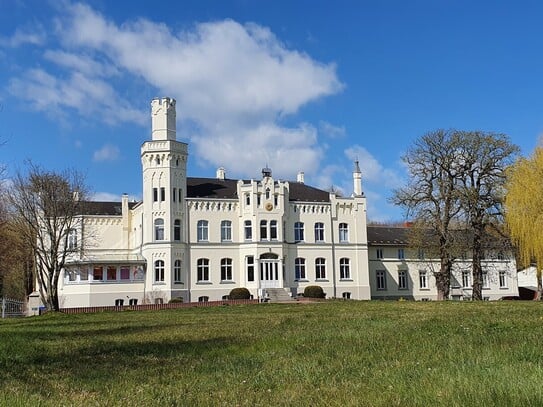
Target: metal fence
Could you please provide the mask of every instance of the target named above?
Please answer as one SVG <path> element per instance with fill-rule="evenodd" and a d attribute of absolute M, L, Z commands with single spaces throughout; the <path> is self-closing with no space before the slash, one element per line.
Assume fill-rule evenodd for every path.
<path fill-rule="evenodd" d="M 1 303 L 1 317 L 3 318 L 20 317 L 25 316 L 25 305 L 24 301 L 16 300 L 8 298 L 2 298 Z"/>

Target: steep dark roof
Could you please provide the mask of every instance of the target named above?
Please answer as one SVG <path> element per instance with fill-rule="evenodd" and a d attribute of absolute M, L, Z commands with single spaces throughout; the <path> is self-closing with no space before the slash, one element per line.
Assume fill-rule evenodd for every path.
<path fill-rule="evenodd" d="M 367 226 L 368 244 L 373 245 L 406 245 L 408 241 L 408 228 L 404 227 L 373 226 Z"/>
<path fill-rule="evenodd" d="M 221 180 L 214 178 L 199 178 L 187 177 L 187 197 L 192 198 L 218 198 L 237 199 L 237 184 L 238 180 L 227 179 Z M 329 202 L 329 193 L 325 191 L 297 182 L 289 182 L 289 186 L 290 192 L 289 197 L 291 201 L 322 202 Z M 244 183 L 249 183 L 251 180 L 243 180 Z"/>
<path fill-rule="evenodd" d="M 122 202 L 114 202 L 92 201 L 85 201 L 81 203 L 81 209 L 82 215 L 105 215 L 122 216 Z M 137 202 L 129 202 L 129 209 L 131 209 L 137 205 Z"/>

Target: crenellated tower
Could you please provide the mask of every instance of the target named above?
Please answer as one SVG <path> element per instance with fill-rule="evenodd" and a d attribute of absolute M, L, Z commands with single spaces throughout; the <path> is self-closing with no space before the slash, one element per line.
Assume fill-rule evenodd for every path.
<path fill-rule="evenodd" d="M 148 300 L 155 301 L 158 297 L 167 302 L 171 297 L 182 296 L 188 287 L 186 267 L 187 250 L 185 201 L 186 193 L 186 171 L 188 151 L 187 144 L 176 140 L 176 100 L 166 97 L 153 99 L 151 103 L 152 139 L 143 143 L 141 150 L 141 156 L 143 171 L 143 202 L 144 206 L 142 223 L 143 235 L 142 255 L 147 259 L 147 270 L 146 283 Z"/>

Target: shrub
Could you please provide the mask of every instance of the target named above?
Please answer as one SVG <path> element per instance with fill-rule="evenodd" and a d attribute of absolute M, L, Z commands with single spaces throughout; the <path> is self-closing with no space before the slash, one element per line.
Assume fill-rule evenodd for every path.
<path fill-rule="evenodd" d="M 169 300 L 169 303 L 182 303 L 184 302 L 183 297 L 174 297 Z"/>
<path fill-rule="evenodd" d="M 239 288 L 235 288 L 230 291 L 229 297 L 231 300 L 244 299 L 250 299 L 250 292 L 247 288 L 243 287 L 237 287 Z"/>
<path fill-rule="evenodd" d="M 313 286 L 309 286 L 305 287 L 304 292 L 304 297 L 309 298 L 325 298 L 325 294 L 321 286 L 311 285 Z"/>

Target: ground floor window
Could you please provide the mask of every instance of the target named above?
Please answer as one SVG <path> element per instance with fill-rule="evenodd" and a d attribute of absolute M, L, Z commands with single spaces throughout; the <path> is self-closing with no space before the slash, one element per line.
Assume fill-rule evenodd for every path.
<path fill-rule="evenodd" d="M 246 265 L 247 277 L 247 281 L 251 281 L 250 282 L 254 281 L 255 277 L 254 273 L 255 269 L 254 262 L 254 257 L 252 256 L 247 256 L 246 259 Z"/>
<path fill-rule="evenodd" d="M 174 282 L 177 283 L 182 283 L 182 277 L 181 260 L 177 259 L 179 260 L 175 260 L 174 265 Z"/>
<path fill-rule="evenodd" d="M 499 274 L 499 284 L 500 288 L 507 288 L 507 283 L 506 272 L 504 271 L 500 271 Z"/>
<path fill-rule="evenodd" d="M 306 278 L 305 258 L 296 258 L 295 261 L 295 280 L 305 280 Z"/>
<path fill-rule="evenodd" d="M 115 302 L 115 306 L 123 306 L 124 304 L 124 299 L 116 299 Z"/>
<path fill-rule="evenodd" d="M 198 282 L 209 281 L 209 259 L 203 259 L 203 258 L 197 260 L 197 280 Z"/>
<path fill-rule="evenodd" d="M 221 281 L 232 281 L 232 259 L 228 258 L 225 258 L 221 259 Z"/>
<path fill-rule="evenodd" d="M 209 301 L 209 297 L 207 296 L 201 296 L 199 297 L 198 298 L 198 302 L 207 302 Z"/>
<path fill-rule="evenodd" d="M 377 271 L 376 272 L 376 284 L 377 290 L 385 290 L 387 289 L 386 278 L 386 272 L 383 270 L 379 270 Z"/>
<path fill-rule="evenodd" d="M 404 290 L 408 289 L 408 282 L 407 271 L 403 270 L 398 272 L 398 289 L 400 289 Z"/>
<path fill-rule="evenodd" d="M 342 294 L 342 298 L 345 299 L 351 299 L 351 293 L 349 292 L 343 292 Z"/>
<path fill-rule="evenodd" d="M 137 305 L 138 301 L 138 299 L 132 298 L 133 299 L 129 299 L 129 305 L 134 306 L 132 305 Z"/>
<path fill-rule="evenodd" d="M 323 258 L 317 258 L 315 261 L 315 265 L 316 279 L 326 279 L 326 272 L 325 259 Z"/>
<path fill-rule="evenodd" d="M 425 270 L 421 270 L 420 272 L 419 270 L 419 285 L 421 289 L 427 289 L 428 287 L 428 278 L 427 273 Z"/>
<path fill-rule="evenodd" d="M 155 274 L 155 282 L 164 282 L 164 261 L 162 260 L 156 260 L 155 263 L 155 270 L 154 268 Z"/>
<path fill-rule="evenodd" d="M 340 279 L 351 279 L 350 268 L 350 259 L 348 258 L 341 258 L 340 261 Z"/>

